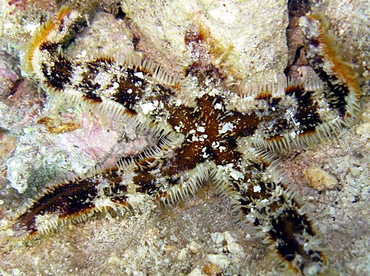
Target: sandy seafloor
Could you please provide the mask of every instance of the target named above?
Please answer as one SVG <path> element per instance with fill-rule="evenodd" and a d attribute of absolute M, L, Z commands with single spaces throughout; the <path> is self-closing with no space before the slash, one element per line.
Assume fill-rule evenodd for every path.
<path fill-rule="evenodd" d="M 25 202 L 63 178 L 84 173 L 110 154 L 124 154 L 120 148 L 139 148 L 138 143 L 150 143 L 145 138 L 130 132 L 130 127 L 124 122 L 101 121 L 78 106 L 70 105 L 41 92 L 32 80 L 21 79 L 12 99 L 5 97 L 12 91 L 10 87 L 20 78 L 19 65 L 19 54 L 24 48 L 40 18 L 46 18 L 57 11 L 54 1 L 20 1 L 37 7 L 8 14 L 12 10 L 7 1 L 1 0 L 0 20 L 1 71 L 0 128 L 0 274 L 5 275 L 255 275 L 278 275 L 290 273 L 255 235 L 233 224 L 228 199 L 218 195 L 211 185 L 184 202 L 167 209 L 158 208 L 149 202 L 142 205 L 135 215 L 114 217 L 106 215 L 62 228 L 53 233 L 28 242 L 17 242 L 10 239 L 9 227 L 17 212 L 24 210 Z M 298 192 L 300 201 L 305 203 L 323 239 L 322 246 L 327 255 L 328 263 L 327 275 L 370 275 L 369 234 L 370 103 L 368 95 L 363 98 L 363 112 L 357 124 L 316 149 L 296 150 L 285 158 L 281 167 Z M 177 72 L 184 60 L 183 32 L 191 21 L 205 22 L 216 39 L 224 46 L 234 45 L 232 64 L 247 80 L 260 83 L 283 72 L 287 59 L 285 36 L 287 18 L 285 1 L 250 1 L 237 5 L 230 1 L 188 1 L 186 8 L 183 1 L 173 1 L 169 4 L 155 4 L 143 1 L 140 5 L 125 1 L 122 8 L 133 21 L 141 38 L 138 48 L 144 55 L 155 60 L 165 68 Z M 360 69 L 365 90 L 369 88 L 370 41 L 369 30 L 370 7 L 367 1 L 342 1 L 334 4 L 323 1 L 320 5 L 334 32 L 338 34 L 341 50 L 349 55 L 349 59 Z M 71 56 L 89 54 L 122 58 L 133 50 L 132 33 L 123 22 L 104 12 L 99 12 L 91 24 L 76 40 L 67 53 Z M 310 166 L 319 167 L 339 182 L 333 190 L 318 192 L 309 185 L 301 172 Z M 47 116 L 51 117 L 59 112 L 64 115 L 63 120 L 81 123 L 81 128 L 66 134 L 50 134 L 44 125 L 37 124 L 38 119 Z M 101 125 L 111 130 L 110 140 L 101 135 Z M 115 142 L 116 138 L 124 136 L 130 138 L 127 144 Z M 78 143 L 80 151 L 70 147 Z M 89 127 L 93 126 L 92 136 Z"/>

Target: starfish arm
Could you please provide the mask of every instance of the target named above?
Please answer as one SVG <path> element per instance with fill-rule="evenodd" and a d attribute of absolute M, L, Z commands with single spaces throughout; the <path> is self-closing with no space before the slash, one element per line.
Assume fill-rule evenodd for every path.
<path fill-rule="evenodd" d="M 215 182 L 218 182 L 222 190 L 230 195 L 236 220 L 241 225 L 247 225 L 251 231 L 257 232 L 257 236 L 265 237 L 266 241 L 282 260 L 286 261 L 292 269 L 304 275 L 315 275 L 320 271 L 326 263 L 324 254 L 319 246 L 320 240 L 313 228 L 312 223 L 304 212 L 302 206 L 295 200 L 292 192 L 288 190 L 284 184 L 273 180 L 269 174 L 267 165 L 254 158 L 253 161 L 249 161 L 245 169 L 239 169 L 234 165 L 229 176 L 222 171 L 218 171 L 215 175 Z"/>
<path fill-rule="evenodd" d="M 352 65 L 344 60 L 343 56 L 338 49 L 336 39 L 328 29 L 328 24 L 321 13 L 311 12 L 305 16 L 300 18 L 300 24 L 304 37 L 304 48 L 310 65 L 316 73 L 315 77 L 301 80 L 289 79 L 284 89 L 284 98 L 272 98 L 273 93 L 269 91 L 266 98 L 270 101 L 270 110 L 272 102 L 277 101 L 279 106 L 273 106 L 273 110 L 283 114 L 283 116 L 277 116 L 278 120 L 265 123 L 254 139 L 254 146 L 271 151 L 278 151 L 291 148 L 293 146 L 315 146 L 324 139 L 336 135 L 345 127 L 351 126 L 355 121 L 360 111 L 360 99 L 363 94 L 359 83 L 359 79 Z M 291 102 L 290 106 L 286 104 L 287 100 Z"/>
<path fill-rule="evenodd" d="M 82 58 L 70 59 L 63 54 L 64 49 L 68 47 L 72 39 L 78 31 L 87 26 L 87 19 L 80 12 L 62 7 L 57 16 L 37 31 L 24 56 L 22 64 L 23 71 L 36 78 L 49 93 L 57 92 L 69 101 L 76 102 L 83 101 L 92 104 L 97 104 L 99 110 L 120 115 L 129 115 L 128 118 L 132 119 L 132 115 L 140 114 L 145 115 L 157 108 L 155 104 L 161 101 L 168 101 L 168 97 L 173 94 L 170 89 L 177 90 L 179 80 L 166 72 L 156 63 L 136 56 L 130 57 L 120 63 L 115 61 L 113 57 L 101 57 L 88 60 Z"/>
<path fill-rule="evenodd" d="M 28 237 L 39 234 L 46 233 L 55 228 L 59 225 L 69 221 L 77 220 L 81 220 L 96 210 L 100 210 L 110 208 L 116 209 L 120 206 L 128 207 L 127 198 L 127 190 L 128 186 L 122 182 L 122 176 L 117 174 L 117 169 L 113 169 L 105 172 L 98 176 L 95 176 L 73 180 L 53 188 L 45 193 L 30 206 L 27 209 L 23 214 L 18 217 L 12 227 L 16 237 Z"/>
<path fill-rule="evenodd" d="M 117 167 L 106 169 L 103 173 L 96 170 L 88 176 L 68 181 L 48 190 L 36 200 L 15 220 L 12 229 L 16 238 L 26 238 L 47 233 L 61 225 L 70 222 L 83 220 L 96 212 L 109 211 L 124 211 L 135 206 L 142 195 L 152 196 L 154 200 L 168 204 L 173 203 L 185 198 L 189 193 L 194 194 L 200 185 L 208 176 L 206 168 L 202 166 L 191 170 L 181 170 L 179 164 L 176 164 L 176 157 L 171 161 L 166 161 L 162 158 L 165 140 L 169 138 L 164 136 L 159 139 L 158 145 L 148 149 L 135 156 L 122 158 L 117 163 Z M 170 174 L 176 166 L 176 174 Z"/>
<path fill-rule="evenodd" d="M 347 124 L 353 121 L 359 111 L 359 98 L 363 93 L 360 87 L 359 79 L 352 65 L 344 60 L 343 55 L 339 50 L 337 40 L 335 36 L 331 34 L 328 28 L 328 24 L 322 14 L 313 11 L 300 19 L 300 24 L 302 28 L 305 40 L 305 47 L 307 58 L 317 74 L 324 83 L 326 90 L 326 98 L 329 103 L 331 108 L 336 109 L 339 115 Z"/>

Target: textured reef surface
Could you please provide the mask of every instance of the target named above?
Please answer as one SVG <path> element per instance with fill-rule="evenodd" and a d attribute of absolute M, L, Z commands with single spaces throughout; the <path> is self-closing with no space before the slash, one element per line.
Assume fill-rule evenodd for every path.
<path fill-rule="evenodd" d="M 24 12 L 31 1 L 13 1 L 2 11 L 1 56 L 1 132 L 0 159 L 2 167 L 0 209 L 1 217 L 0 248 L 2 255 L 0 270 L 5 275 L 67 274 L 102 275 L 119 271 L 124 275 L 169 274 L 194 275 L 274 275 L 285 272 L 312 275 L 319 273 L 360 275 L 368 273 L 369 214 L 369 77 L 369 31 L 363 23 L 370 14 L 369 3 L 344 1 L 334 7 L 324 2 L 315 6 L 294 1 L 252 2 L 237 5 L 230 2 L 191 1 L 162 4 L 106 1 L 97 5 L 51 2 L 35 1 L 31 12 Z M 327 28 L 339 37 L 335 41 Z"/>

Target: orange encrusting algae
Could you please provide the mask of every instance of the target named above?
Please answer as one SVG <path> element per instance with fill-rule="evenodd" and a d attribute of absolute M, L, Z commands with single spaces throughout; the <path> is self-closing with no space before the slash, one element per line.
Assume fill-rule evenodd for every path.
<path fill-rule="evenodd" d="M 61 8 L 60 9 L 56 18 L 47 22 L 37 30 L 35 34 L 33 36 L 26 53 L 26 64 L 24 64 L 23 69 L 28 72 L 34 72 L 34 68 L 33 63 L 35 51 L 37 51 L 40 46 L 43 42 L 47 41 L 47 39 L 50 34 L 56 27 L 58 25 L 61 23 L 63 18 L 69 14 L 70 14 L 71 10 L 65 6 Z"/>
<path fill-rule="evenodd" d="M 342 59 L 342 55 L 338 53 L 338 49 L 335 37 L 330 34 L 327 21 L 322 14 L 316 13 L 318 14 L 311 14 L 307 15 L 307 18 L 319 22 L 319 33 L 318 38 L 323 50 L 323 54 L 326 61 L 331 63 L 331 67 L 332 73 L 336 75 L 340 81 L 342 83 L 347 85 L 350 92 L 353 93 L 356 98 L 359 98 L 363 93 L 360 88 L 358 81 L 358 77 L 353 68 L 350 64 Z"/>

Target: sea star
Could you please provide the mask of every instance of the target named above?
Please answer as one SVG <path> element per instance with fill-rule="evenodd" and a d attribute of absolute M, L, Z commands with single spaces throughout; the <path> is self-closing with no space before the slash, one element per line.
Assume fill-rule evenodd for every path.
<path fill-rule="evenodd" d="M 336 75 L 337 71 L 327 73 L 327 61 L 317 60 L 320 50 L 307 48 L 318 74 L 327 74 L 322 77 L 329 89 L 317 81 L 309 82 L 289 81 L 283 88 L 273 87 L 269 90 L 261 88 L 254 92 L 244 91 L 246 96 L 239 96 L 237 92 L 241 88 L 229 83 L 222 66 L 215 61 L 222 60 L 225 53 L 213 53 L 208 44 L 209 35 L 207 31 L 193 24 L 184 37 L 193 61 L 187 66 L 185 76 L 178 78 L 168 75 L 152 62 L 132 60 L 120 65 L 112 59 L 102 58 L 89 61 L 69 60 L 59 53 L 59 45 L 68 43 L 70 32 L 75 31 L 84 19 L 78 12 L 63 8 L 55 20 L 47 24 L 35 39 L 27 56 L 29 68 L 46 88 L 64 93 L 69 97 L 81 98 L 102 106 L 103 111 L 112 110 L 136 124 L 138 129 L 151 133 L 158 140 L 156 145 L 135 156 L 123 158 L 117 166 L 106 169 L 100 174 L 75 180 L 55 188 L 38 199 L 17 221 L 13 228 L 17 235 L 29 235 L 42 231 L 48 231 L 53 224 L 57 224 L 65 218 L 77 217 L 91 210 L 134 205 L 138 194 L 144 193 L 167 205 L 194 193 L 206 181 L 213 182 L 224 193 L 230 196 L 237 220 L 242 224 L 248 223 L 266 235 L 281 257 L 291 264 L 294 269 L 308 275 L 317 274 L 325 263 L 325 257 L 318 247 L 316 235 L 308 219 L 285 186 L 272 172 L 275 168 L 271 164 L 274 157 L 268 152 L 289 148 L 292 143 L 301 146 L 320 140 L 321 136 L 328 136 L 344 125 L 351 123 L 357 110 L 356 102 L 361 93 L 351 72 L 339 59 L 334 59 L 328 54 L 324 57 L 341 66 L 344 77 Z M 312 30 L 321 31 L 322 19 L 313 15 L 306 17 L 304 24 L 308 39 L 317 39 L 317 33 L 311 34 Z M 229 101 L 236 98 L 244 106 L 240 108 L 230 106 Z"/>

